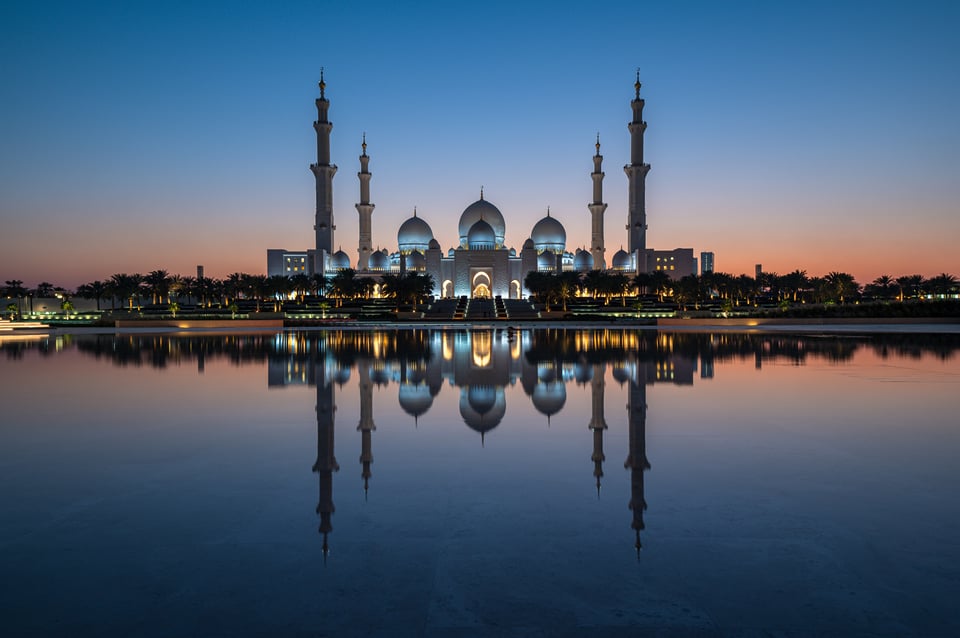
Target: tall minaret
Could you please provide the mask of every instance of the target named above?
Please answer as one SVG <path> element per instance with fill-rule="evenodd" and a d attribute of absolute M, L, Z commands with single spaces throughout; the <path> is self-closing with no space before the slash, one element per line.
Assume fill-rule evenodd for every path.
<path fill-rule="evenodd" d="M 593 182 L 593 203 L 588 206 L 592 216 L 591 235 L 591 251 L 593 258 L 594 269 L 600 270 L 606 267 L 604 256 L 605 249 L 604 244 L 603 215 L 608 205 L 602 202 L 602 183 L 604 176 L 601 166 L 603 158 L 600 154 L 599 132 L 596 143 L 596 153 L 593 158 L 594 170 L 591 175 Z"/>
<path fill-rule="evenodd" d="M 641 85 L 638 70 L 635 85 L 635 99 L 631 101 L 633 120 L 628 126 L 631 136 L 631 163 L 624 167 L 629 183 L 628 222 L 626 228 L 628 232 L 628 252 L 640 262 L 636 264 L 638 272 L 646 272 L 645 255 L 646 248 L 645 235 L 647 227 L 645 205 L 645 178 L 651 166 L 643 162 L 643 138 L 647 125 L 641 117 L 645 102 L 640 96 Z"/>
<path fill-rule="evenodd" d="M 594 463 L 594 473 L 598 497 L 601 489 L 601 479 L 603 475 L 602 465 L 605 458 L 603 451 L 603 433 L 608 427 L 604 417 L 604 411 L 605 363 L 593 364 L 593 375 L 591 381 L 592 415 L 589 427 L 593 432 L 594 444 L 593 453 L 591 459 Z"/>
<path fill-rule="evenodd" d="M 332 254 L 334 224 L 333 211 L 333 192 L 332 181 L 338 167 L 330 164 L 330 135 L 332 124 L 328 118 L 329 101 L 325 97 L 325 82 L 323 76 L 323 70 L 321 67 L 321 78 L 319 84 L 320 96 L 316 101 L 318 119 L 313 123 L 317 136 L 317 162 L 309 167 L 316 177 L 316 212 L 315 223 L 317 260 L 321 259 L 324 252 L 328 255 Z M 322 264 L 316 264 L 315 272 L 323 272 Z"/>
<path fill-rule="evenodd" d="M 360 182 L 360 203 L 355 205 L 359 215 L 359 255 L 358 270 L 364 271 L 369 269 L 369 258 L 372 251 L 372 214 L 375 206 L 370 201 L 370 180 L 372 175 L 368 168 L 369 158 L 366 152 L 365 132 L 362 143 L 362 153 L 359 158 L 361 167 L 358 177 Z"/>

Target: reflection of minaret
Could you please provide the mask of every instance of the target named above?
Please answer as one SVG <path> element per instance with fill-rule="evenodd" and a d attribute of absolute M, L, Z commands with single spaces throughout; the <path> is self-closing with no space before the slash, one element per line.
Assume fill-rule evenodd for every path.
<path fill-rule="evenodd" d="M 605 459 L 603 451 L 603 431 L 608 428 L 604 416 L 604 409 L 605 365 L 601 363 L 593 365 L 593 375 L 591 381 L 592 415 L 589 427 L 593 432 L 593 453 L 591 458 L 594 463 L 594 475 L 596 479 L 597 494 L 599 499 L 601 484 L 601 479 L 603 475 L 602 464 Z"/>
<path fill-rule="evenodd" d="M 339 470 L 339 466 L 334 455 L 334 427 L 336 406 L 335 406 L 333 385 L 326 379 L 324 360 L 316 361 L 317 401 L 316 411 L 317 421 L 317 459 L 312 469 L 319 474 L 319 499 L 316 510 L 320 517 L 319 531 L 323 536 L 323 545 L 322 550 L 325 557 L 328 553 L 328 534 L 332 531 L 331 516 L 335 509 L 333 501 L 333 480 L 332 473 Z"/>
<path fill-rule="evenodd" d="M 630 380 L 627 409 L 628 413 L 629 443 L 629 454 L 623 466 L 631 470 L 631 496 L 629 507 L 633 513 L 633 518 L 631 526 L 636 532 L 636 548 L 638 556 L 641 548 L 640 531 L 644 529 L 643 512 L 647 506 L 644 496 L 644 471 L 650 468 L 645 449 L 645 426 L 646 416 L 645 387 L 644 378 Z"/>
<path fill-rule="evenodd" d="M 364 481 L 364 492 L 366 497 L 370 477 L 372 476 L 370 468 L 373 461 L 372 448 L 372 431 L 376 429 L 373 417 L 372 398 L 372 391 L 373 385 L 369 368 L 369 360 L 362 359 L 357 362 L 358 381 L 360 398 L 360 418 L 357 428 L 361 433 L 361 453 L 360 460 L 362 464 L 362 477 Z"/>
<path fill-rule="evenodd" d="M 360 203 L 355 204 L 359 215 L 359 255 L 358 270 L 365 271 L 369 269 L 369 258 L 372 251 L 372 214 L 375 206 L 370 201 L 370 184 L 371 174 L 368 169 L 369 157 L 366 152 L 365 134 L 364 133 L 360 158 L 361 169 L 358 175 L 360 182 Z"/>
<path fill-rule="evenodd" d="M 602 202 L 602 183 L 604 176 L 601 166 L 603 158 L 600 154 L 599 133 L 596 144 L 596 153 L 593 159 L 594 163 L 594 171 L 591 175 L 593 182 L 593 201 L 588 207 L 592 215 L 591 230 L 591 251 L 593 258 L 594 269 L 600 270 L 605 268 L 605 259 L 604 232 L 603 215 L 608 205 Z"/>
<path fill-rule="evenodd" d="M 644 134 L 647 124 L 642 120 L 644 101 L 640 96 L 639 70 L 635 85 L 635 99 L 631 101 L 633 118 L 628 127 L 631 138 L 631 163 L 623 167 L 629 181 L 628 225 L 628 250 L 632 257 L 640 260 L 636 265 L 638 272 L 646 272 L 645 256 L 646 244 L 645 179 L 651 165 L 644 163 L 643 156 Z"/>

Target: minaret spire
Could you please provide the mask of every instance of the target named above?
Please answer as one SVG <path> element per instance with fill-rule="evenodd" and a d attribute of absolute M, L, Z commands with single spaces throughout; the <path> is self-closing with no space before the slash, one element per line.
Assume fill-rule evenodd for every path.
<path fill-rule="evenodd" d="M 355 205 L 359 216 L 359 230 L 358 234 L 359 240 L 358 250 L 359 254 L 358 270 L 365 271 L 369 269 L 369 259 L 372 252 L 372 214 L 375 207 L 370 201 L 370 181 L 372 176 L 368 167 L 370 157 L 366 154 L 367 145 L 364 132 L 362 138 L 362 153 L 359 158 L 361 170 L 357 173 L 360 184 L 360 202 Z"/>
<path fill-rule="evenodd" d="M 598 131 L 596 141 L 596 153 L 593 158 L 594 170 L 591 176 L 593 183 L 593 202 L 587 206 L 591 213 L 591 245 L 590 249 L 593 259 L 593 268 L 599 270 L 606 269 L 605 259 L 604 228 L 603 216 L 608 204 L 602 202 L 602 182 L 605 175 L 602 170 L 602 163 L 603 157 L 600 153 L 600 140 Z"/>
<path fill-rule="evenodd" d="M 365 498 L 368 491 L 370 479 L 372 475 L 371 466 L 373 462 L 372 445 L 372 433 L 376 428 L 373 416 L 372 381 L 370 375 L 370 367 L 368 359 L 358 360 L 357 367 L 360 401 L 360 418 L 357 428 L 361 433 L 361 454 L 360 459 L 362 470 L 363 485 Z"/>
<path fill-rule="evenodd" d="M 645 204 L 645 178 L 651 166 L 643 161 L 643 138 L 647 125 L 642 116 L 644 101 L 640 96 L 641 85 L 638 68 L 635 85 L 635 97 L 631 104 L 633 117 L 628 127 L 631 137 L 631 162 L 623 168 L 629 179 L 628 191 L 629 195 L 627 231 L 628 231 L 628 249 L 635 261 L 637 272 L 646 272 L 646 232 L 647 228 Z"/>
<path fill-rule="evenodd" d="M 320 96 L 316 101 L 318 116 L 314 126 L 317 136 L 317 162 L 309 167 L 316 177 L 316 211 L 315 215 L 316 253 L 314 271 L 322 274 L 325 269 L 325 259 L 332 253 L 334 225 L 333 210 L 333 194 L 332 181 L 338 167 L 330 163 L 330 133 L 333 125 L 328 118 L 329 101 L 325 96 L 325 82 L 321 66 L 321 76 L 319 84 Z"/>

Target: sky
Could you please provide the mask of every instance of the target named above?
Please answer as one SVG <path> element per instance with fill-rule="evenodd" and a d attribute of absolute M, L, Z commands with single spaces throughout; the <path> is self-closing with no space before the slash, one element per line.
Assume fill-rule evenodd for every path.
<path fill-rule="evenodd" d="M 589 246 L 592 156 L 598 132 L 604 161 L 605 236 L 608 260 L 626 242 L 628 135 L 635 71 L 640 70 L 646 132 L 648 247 L 715 252 L 717 271 L 752 274 L 758 262 L 767 273 L 849 271 L 863 284 L 881 275 L 960 273 L 956 243 L 960 235 L 960 2 L 739 2 L 375 2 L 9 2 L 0 4 L 0 278 L 74 286 L 115 274 L 156 270 L 221 277 L 234 272 L 265 273 L 267 248 L 313 248 L 315 132 L 317 82 L 324 67 L 333 131 L 335 242 L 357 260 L 358 157 L 364 132 L 371 160 L 374 245 L 396 249 L 396 229 L 417 207 L 444 249 L 457 244 L 457 218 L 481 191 L 505 214 L 507 244 L 519 248 L 548 207 L 567 229 L 567 250 Z"/>

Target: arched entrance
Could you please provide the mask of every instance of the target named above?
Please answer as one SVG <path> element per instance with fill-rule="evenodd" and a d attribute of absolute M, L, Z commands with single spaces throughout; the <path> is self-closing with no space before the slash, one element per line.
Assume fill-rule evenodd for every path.
<path fill-rule="evenodd" d="M 491 298 L 492 296 L 491 288 L 492 284 L 489 273 L 482 271 L 478 271 L 473 275 L 471 283 L 472 289 L 471 297 L 478 298 Z"/>

